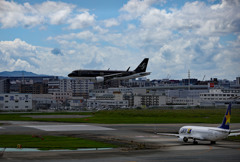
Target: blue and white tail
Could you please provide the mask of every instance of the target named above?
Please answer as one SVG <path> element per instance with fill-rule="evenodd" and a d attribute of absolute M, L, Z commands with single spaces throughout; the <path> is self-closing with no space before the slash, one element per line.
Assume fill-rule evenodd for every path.
<path fill-rule="evenodd" d="M 230 124 L 231 110 L 231 103 L 229 103 L 229 105 L 227 109 L 226 113 L 223 119 L 221 126 L 219 128 L 225 129 L 229 129 L 230 128 Z"/>

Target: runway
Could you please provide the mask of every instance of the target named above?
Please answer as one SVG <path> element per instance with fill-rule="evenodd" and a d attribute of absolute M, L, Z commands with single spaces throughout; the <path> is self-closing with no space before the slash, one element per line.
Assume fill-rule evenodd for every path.
<path fill-rule="evenodd" d="M 53 152 L 43 151 L 22 153 L 24 152 L 6 152 L 0 160 L 11 161 L 21 160 L 24 161 L 77 161 L 88 161 L 93 162 L 106 161 L 127 162 L 134 161 L 138 162 L 161 161 L 234 161 L 238 162 L 240 158 L 240 142 L 225 141 L 218 141 L 217 144 L 213 145 L 206 141 L 199 141 L 199 145 L 194 145 L 191 143 L 181 143 L 174 137 L 156 135 L 154 132 L 163 132 L 176 133 L 180 127 L 185 124 L 107 124 L 88 124 L 45 122 L 18 122 L 1 121 L 0 134 L 23 134 L 54 135 L 60 135 L 80 137 L 119 144 L 120 148 L 106 150 L 76 151 L 61 151 Z M 231 124 L 231 129 L 240 129 L 240 124 Z M 193 125 L 218 126 L 214 124 L 191 124 Z"/>
<path fill-rule="evenodd" d="M 63 125 L 65 126 L 61 125 L 41 125 L 43 126 L 35 125 L 30 125 L 28 126 L 24 126 L 26 127 L 33 128 L 46 131 L 94 131 L 98 130 L 96 131 L 103 130 L 113 130 L 115 129 L 103 127 L 91 125 Z"/>

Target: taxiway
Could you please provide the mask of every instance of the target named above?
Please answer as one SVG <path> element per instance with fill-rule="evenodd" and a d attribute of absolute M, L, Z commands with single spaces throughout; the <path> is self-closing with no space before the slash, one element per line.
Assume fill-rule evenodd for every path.
<path fill-rule="evenodd" d="M 225 141 L 218 141 L 216 145 L 212 145 L 208 142 L 200 141 L 198 145 L 194 145 L 191 143 L 181 143 L 174 137 L 156 135 L 155 132 L 163 132 L 176 133 L 181 126 L 186 124 L 83 124 L 48 122 L 33 122 L 11 121 L 1 121 L 0 134 L 19 134 L 42 135 L 60 135 L 80 137 L 113 143 L 120 145 L 120 148 L 110 149 L 106 150 L 66 151 L 48 152 L 50 151 L 28 152 L 5 152 L 3 157 L 0 160 L 17 161 L 15 160 L 29 161 L 31 160 L 38 161 L 91 161 L 95 162 L 102 161 L 135 161 L 139 162 L 160 161 L 234 161 L 239 161 L 240 157 L 240 142 Z M 240 124 L 231 124 L 231 129 L 240 129 Z M 193 125 L 218 126 L 214 124 L 191 124 Z"/>

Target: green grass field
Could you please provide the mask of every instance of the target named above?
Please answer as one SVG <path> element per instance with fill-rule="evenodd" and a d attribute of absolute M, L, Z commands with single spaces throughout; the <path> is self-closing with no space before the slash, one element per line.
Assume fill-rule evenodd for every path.
<path fill-rule="evenodd" d="M 130 124 L 165 123 L 221 123 L 225 113 L 226 109 L 180 109 L 176 110 L 150 109 L 136 110 L 138 109 L 132 109 L 128 110 L 114 110 L 100 111 L 93 113 L 88 112 L 84 113 L 85 112 L 77 113 L 40 113 L 28 114 L 0 114 L 0 120 L 5 120 L 26 121 L 50 121 L 65 122 L 88 123 L 114 124 Z M 21 117 L 24 115 L 68 115 L 66 114 L 73 115 L 92 115 L 91 117 L 83 118 L 44 118 L 36 119 L 29 117 Z M 231 123 L 240 123 L 240 109 L 232 109 Z"/>
<path fill-rule="evenodd" d="M 17 148 L 18 143 L 19 144 L 24 148 L 37 148 L 41 150 L 69 149 L 74 150 L 80 148 L 113 148 L 117 146 L 110 144 L 108 144 L 91 140 L 89 140 L 78 138 L 62 136 L 48 136 L 36 137 L 29 135 L 0 135 L 0 139 L 1 139 L 0 143 L 0 147 L 2 148 L 6 147 L 7 148 Z"/>

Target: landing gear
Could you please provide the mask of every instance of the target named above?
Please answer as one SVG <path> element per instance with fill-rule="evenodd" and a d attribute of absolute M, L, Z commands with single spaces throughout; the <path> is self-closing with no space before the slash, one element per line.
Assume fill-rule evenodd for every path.
<path fill-rule="evenodd" d="M 188 142 L 188 138 L 186 137 L 184 137 L 183 140 L 184 142 Z"/>
<path fill-rule="evenodd" d="M 213 144 L 216 144 L 216 141 L 212 141 L 209 143 Z"/>
<path fill-rule="evenodd" d="M 194 143 L 195 145 L 199 143 L 194 139 L 193 141 L 193 145 Z"/>

